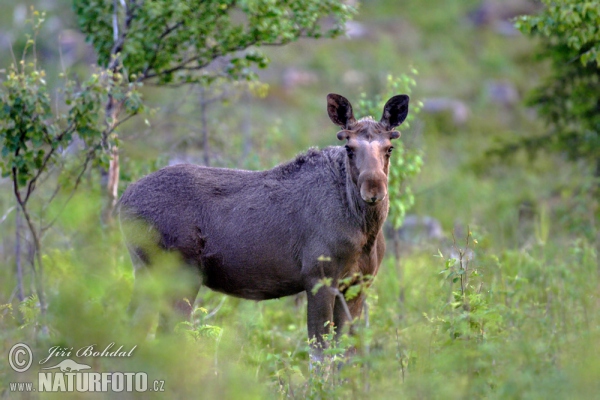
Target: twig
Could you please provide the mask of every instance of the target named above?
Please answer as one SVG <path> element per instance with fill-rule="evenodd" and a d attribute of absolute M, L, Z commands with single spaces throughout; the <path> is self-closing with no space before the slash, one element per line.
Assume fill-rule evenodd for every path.
<path fill-rule="evenodd" d="M 18 64 L 16 60 L 16 55 L 15 57 L 14 50 L 12 45 L 12 41 L 10 42 L 9 43 L 9 47 L 11 55 L 13 59 L 13 62 L 16 69 L 18 65 Z"/>
<path fill-rule="evenodd" d="M 166 24 L 167 28 L 159 37 L 155 47 L 155 49 L 151 60 L 145 68 L 141 75 L 138 79 L 140 82 L 145 79 L 146 79 L 148 75 L 150 70 L 155 62 L 162 47 L 163 39 L 167 37 L 171 33 L 184 24 L 180 21 L 171 27 L 168 26 L 168 23 Z"/>
<path fill-rule="evenodd" d="M 41 228 L 40 231 L 42 235 L 55 223 L 58 218 L 62 213 L 71 199 L 74 195 L 81 181 L 89 163 L 94 157 L 94 153 L 98 146 L 96 146 L 89 150 L 87 154 L 83 165 L 77 177 L 73 188 L 67 199 L 57 214 L 52 220 L 52 221 Z"/>
<path fill-rule="evenodd" d="M 14 288 L 6 304 L 9 305 L 11 304 L 18 289 L 17 287 Z M 8 312 L 11 309 L 8 307 L 4 309 L 2 315 L 5 316 Z"/>
<path fill-rule="evenodd" d="M 399 337 L 398 328 L 396 328 L 396 334 L 397 350 L 400 360 L 401 371 L 401 375 L 402 383 L 406 382 L 405 381 L 405 377 L 404 362 L 403 363 L 404 358 L 401 351 Z"/>
<path fill-rule="evenodd" d="M 113 41 L 116 42 L 118 41 L 119 37 L 118 16 L 118 5 L 117 0 L 113 0 L 113 21 L 112 19 L 113 26 Z"/>
<path fill-rule="evenodd" d="M 62 33 L 60 33 L 59 36 L 59 47 L 58 45 L 59 59 L 60 63 L 63 74 L 67 75 L 66 74 L 66 69 L 62 50 L 62 46 L 60 45 L 62 37 Z M 58 107 L 58 94 L 56 97 L 56 112 L 58 113 L 59 108 Z"/>
<path fill-rule="evenodd" d="M 352 323 L 353 319 L 344 296 L 339 290 L 339 289 L 332 287 L 329 286 L 330 291 L 340 300 L 346 315 L 350 324 Z"/>
<path fill-rule="evenodd" d="M 12 211 L 16 209 L 16 206 L 12 206 L 14 207 L 10 207 L 2 217 L 1 219 L 0 217 L 0 224 L 1 224 L 6 220 L 8 216 Z"/>
<path fill-rule="evenodd" d="M 123 118 L 116 122 L 108 132 L 108 136 L 109 135 L 118 127 L 130 119 L 137 115 L 140 112 L 136 111 Z"/>
<path fill-rule="evenodd" d="M 45 212 L 52 202 L 62 187 L 63 186 L 58 183 L 57 182 L 56 186 L 48 200 L 45 203 L 42 208 L 41 214 L 42 218 L 45 213 Z"/>
<path fill-rule="evenodd" d="M 217 313 L 221 308 L 224 304 L 227 298 L 224 295 L 219 305 L 212 311 L 203 318 L 203 320 L 206 320 L 212 317 L 217 314 Z"/>
<path fill-rule="evenodd" d="M 41 165 L 32 179 L 28 183 L 25 197 L 24 202 L 27 202 L 31 194 L 35 190 L 35 186 L 37 181 L 43 172 L 45 172 L 47 164 L 52 156 L 55 152 L 58 147 L 53 146 L 51 144 L 50 150 L 46 154 L 43 160 Z M 57 143 L 61 142 L 65 135 L 74 131 L 74 126 L 72 122 L 70 126 L 69 126 L 59 135 L 55 139 Z"/>

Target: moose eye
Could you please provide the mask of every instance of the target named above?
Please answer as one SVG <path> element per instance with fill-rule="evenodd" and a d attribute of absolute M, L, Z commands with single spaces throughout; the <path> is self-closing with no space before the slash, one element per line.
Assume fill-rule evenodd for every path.
<path fill-rule="evenodd" d="M 345 147 L 348 157 L 351 158 L 354 156 L 354 152 L 352 148 L 347 145 Z"/>
<path fill-rule="evenodd" d="M 386 151 L 387 156 L 390 156 L 394 148 L 392 145 L 391 147 L 387 149 L 387 153 Z"/>

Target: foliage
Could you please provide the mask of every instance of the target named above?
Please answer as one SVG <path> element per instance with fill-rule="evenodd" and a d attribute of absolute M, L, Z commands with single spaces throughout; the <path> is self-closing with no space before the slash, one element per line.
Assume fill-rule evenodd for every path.
<path fill-rule="evenodd" d="M 6 74 L 0 94 L 2 105 L 0 109 L 0 170 L 4 178 L 10 175 L 14 197 L 23 214 L 32 238 L 34 282 L 41 311 L 41 320 L 45 318 L 47 304 L 45 300 L 42 239 L 45 232 L 51 227 L 78 187 L 85 173 L 91 165 L 106 165 L 107 158 L 102 149 L 115 139 L 109 134 L 119 125 L 115 123 L 106 128 L 103 105 L 110 95 L 119 100 L 130 114 L 135 114 L 143 108 L 135 85 L 122 85 L 122 74 L 112 71 L 98 71 L 81 84 L 67 78 L 65 73 L 61 74 L 64 80 L 59 103 L 58 97 L 53 110 L 44 70 L 39 68 L 35 51 L 36 38 L 45 18 L 45 14 L 34 11 L 32 17 L 33 35 L 29 35 L 20 62 L 15 61 Z M 47 220 L 45 212 L 50 205 L 66 189 L 71 191 L 57 214 Z M 44 192 L 49 197 L 33 196 L 42 183 L 54 184 L 54 189 Z M 30 205 L 34 197 L 41 212 L 34 214 Z M 47 335 L 46 326 L 42 322 L 42 332 Z"/>
<path fill-rule="evenodd" d="M 123 72 L 118 88 L 129 97 L 133 95 L 126 90 L 147 80 L 161 85 L 199 83 L 206 86 L 218 79 L 233 81 L 256 78 L 255 72 L 251 67 L 265 68 L 269 62 L 263 54 L 250 48 L 263 46 L 284 45 L 303 37 L 308 38 L 333 37 L 341 33 L 353 9 L 338 0 L 273 1 L 269 0 L 228 1 L 204 0 L 164 0 L 148 2 L 133 0 L 114 1 L 96 0 L 87 2 L 73 1 L 78 25 L 97 51 L 99 64 L 114 74 Z M 117 202 L 120 173 L 118 146 L 104 143 L 109 153 L 109 167 L 106 173 L 106 192 L 108 200 L 103 212 L 103 220 L 109 225 Z M 105 108 L 107 122 L 104 137 L 107 142 L 108 131 L 112 132 L 112 140 L 116 141 L 115 125 L 137 114 L 139 110 L 128 110 L 124 101 L 110 91 Z M 205 163 L 209 162 L 206 120 L 204 116 L 204 143 L 206 148 Z M 321 25 L 325 17 L 334 17 L 333 27 L 322 30 Z M 201 113 L 206 114 L 206 103 Z"/>
<path fill-rule="evenodd" d="M 512 153 L 516 149 L 522 147 L 532 153 L 542 149 L 565 153 L 572 159 L 582 159 L 592 163 L 596 177 L 600 176 L 600 116 L 598 112 L 600 105 L 600 32 L 596 28 L 600 22 L 600 1 L 590 1 L 562 0 L 558 1 L 544 0 L 545 8 L 539 15 L 519 17 L 516 24 L 521 31 L 533 37 L 540 38 L 541 44 L 538 49 L 540 58 L 551 61 L 552 73 L 533 93 L 528 103 L 536 106 L 549 125 L 550 133 L 545 135 L 524 137 L 519 142 L 507 145 L 500 149 L 499 153 L 504 155 Z"/>
<path fill-rule="evenodd" d="M 18 307 L 28 312 L 25 325 L 7 317 L 0 320 L 0 349 L 4 355 L 17 340 L 32 344 L 35 355 L 47 355 L 49 346 L 59 344 L 75 348 L 95 343 L 101 347 L 113 342 L 128 347 L 138 345 L 133 357 L 120 359 L 94 358 L 94 371 L 145 371 L 151 379 L 163 379 L 169 398 L 184 398 L 199 392 L 206 398 L 228 393 L 229 398 L 440 398 L 588 398 L 598 392 L 598 349 L 594 344 L 600 339 L 597 282 L 593 249 L 581 241 L 559 249 L 554 242 L 524 250 L 507 250 L 497 253 L 478 248 L 487 239 L 477 235 L 478 241 L 457 239 L 454 255 L 445 254 L 442 265 L 428 254 L 412 255 L 406 273 L 406 313 L 398 315 L 397 289 L 388 283 L 398 282 L 398 271 L 388 258 L 370 290 L 369 325 L 356 325 L 357 335 L 335 343 L 331 333 L 327 359 L 309 369 L 303 306 L 296 306 L 292 298 L 258 303 L 237 300 L 203 289 L 192 321 L 182 324 L 175 333 L 137 342 L 124 315 L 131 288 L 131 273 L 126 258 L 111 259 L 112 248 L 118 247 L 119 237 L 94 240 L 95 245 L 75 246 L 72 251 L 56 251 L 48 255 L 48 274 L 50 341 L 37 343 L 28 340 L 39 316 L 34 298 L 27 299 Z M 0 391 L 15 379 L 5 362 L 0 367 Z M 88 227 L 75 245 L 103 235 L 96 228 Z M 76 218 L 86 225 L 96 218 L 92 209 Z M 349 358 L 346 351 L 351 344 L 359 351 Z M 466 276 L 461 287 L 460 276 Z"/>
<path fill-rule="evenodd" d="M 250 48 L 263 46 L 284 45 L 303 37 L 311 38 L 332 37 L 340 34 L 353 9 L 338 0 L 269 1 L 265 0 L 221 1 L 211 0 L 143 2 L 128 0 L 121 7 L 115 2 L 104 0 L 85 1 L 73 1 L 78 24 L 98 53 L 100 65 L 109 66 L 118 52 L 128 76 L 139 81 L 156 78 L 159 84 L 199 82 L 209 83 L 218 76 L 234 80 L 247 79 L 255 76 L 251 66 L 266 67 L 269 61 L 263 54 Z M 321 28 L 323 17 L 335 17 L 334 25 L 326 29 Z"/>
<path fill-rule="evenodd" d="M 472 267 L 474 252 L 471 246 L 479 242 L 472 237 L 472 232 L 468 231 L 463 248 L 459 243 L 454 242 L 451 254 L 446 256 L 444 269 L 439 272 L 444 278 L 443 284 L 449 284 L 451 293 L 447 301 L 443 306 L 438 317 L 429 319 L 433 324 L 440 324 L 441 328 L 449 333 L 451 338 L 464 340 L 475 339 L 483 341 L 494 335 L 502 322 L 502 315 L 497 304 L 489 304 L 489 298 L 484 290 L 484 281 L 478 267 Z M 444 257 L 440 251 L 440 258 Z M 458 287 L 454 289 L 456 283 Z"/>
<path fill-rule="evenodd" d="M 0 145 L 2 149 L 2 159 L 0 166 L 4 177 L 12 175 L 18 188 L 28 188 L 24 198 L 28 198 L 41 175 L 57 164 L 61 163 L 60 159 L 65 157 L 64 151 L 78 135 L 92 153 L 97 151 L 101 131 L 97 128 L 102 117 L 101 102 L 106 95 L 106 88 L 102 85 L 99 75 L 95 74 L 78 89 L 73 81 L 66 81 L 63 97 L 67 112 L 63 109 L 53 110 L 43 70 L 38 69 L 35 59 L 31 62 L 26 59 L 27 52 L 35 43 L 35 38 L 30 37 L 21 60 L 11 66 L 4 80 L 1 96 L 3 106 L 0 110 Z M 43 20 L 43 16 L 36 12 L 35 30 L 36 34 Z"/>
<path fill-rule="evenodd" d="M 401 139 L 394 142 L 394 152 L 391 158 L 388 181 L 388 187 L 390 202 L 390 209 L 388 218 L 396 229 L 400 227 L 408 210 L 414 203 L 414 197 L 408 182 L 418 174 L 423 163 L 422 152 L 417 149 L 407 148 Z M 369 99 L 363 91 L 357 107 L 359 115 L 366 115 L 377 116 L 382 111 L 386 101 L 393 96 L 399 94 L 411 94 L 416 83 L 413 77 L 407 74 L 401 74 L 398 78 L 388 74 L 384 93 Z M 400 127 L 404 129 L 410 129 L 410 123 L 418 114 L 422 106 L 421 102 L 411 99 L 408 116 Z M 417 71 L 412 68 L 412 75 L 416 75 Z"/>
<path fill-rule="evenodd" d="M 582 2 L 570 0 L 553 1 L 545 0 L 546 9 L 540 15 L 520 17 L 517 26 L 527 33 L 544 37 L 549 41 L 544 44 L 550 44 L 553 48 L 547 50 L 547 56 L 553 55 L 565 61 L 578 61 L 584 66 L 590 63 L 600 67 L 600 32 L 594 28 L 600 20 L 600 3 L 593 1 Z M 569 58 L 565 58 L 567 51 L 572 51 Z"/>
<path fill-rule="evenodd" d="M 101 153 L 111 132 L 105 129 L 105 116 L 103 106 L 109 94 L 121 101 L 128 112 L 134 114 L 143 110 L 136 84 L 123 85 L 123 75 L 117 72 L 98 70 L 82 83 L 69 79 L 66 72 L 61 73 L 62 84 L 55 102 L 50 96 L 44 70 L 39 68 L 35 51 L 36 38 L 46 15 L 34 10 L 32 23 L 34 34 L 29 36 L 21 59 L 10 66 L 4 80 L 0 99 L 3 105 L 0 109 L 0 144 L 2 157 L 0 167 L 3 177 L 11 176 L 14 182 L 15 195 L 20 203 L 26 204 L 43 175 L 51 172 L 58 177 L 58 186 L 77 186 L 83 174 L 91 163 L 106 165 L 107 157 Z M 71 146 L 82 146 L 84 151 L 79 151 Z M 21 196 L 20 189 L 25 189 L 25 193 Z"/>

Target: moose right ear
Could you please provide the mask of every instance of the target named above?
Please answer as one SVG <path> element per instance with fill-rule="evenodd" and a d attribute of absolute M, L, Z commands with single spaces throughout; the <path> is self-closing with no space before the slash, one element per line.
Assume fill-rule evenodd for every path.
<path fill-rule="evenodd" d="M 345 130 L 342 130 L 338 132 L 337 135 L 338 140 L 345 140 L 349 139 L 349 131 Z"/>
<path fill-rule="evenodd" d="M 345 129 L 346 129 L 356 121 L 354 117 L 352 107 L 349 101 L 344 97 L 340 95 L 336 94 L 328 94 L 327 99 L 327 108 L 328 114 L 332 122 L 337 125 Z"/>

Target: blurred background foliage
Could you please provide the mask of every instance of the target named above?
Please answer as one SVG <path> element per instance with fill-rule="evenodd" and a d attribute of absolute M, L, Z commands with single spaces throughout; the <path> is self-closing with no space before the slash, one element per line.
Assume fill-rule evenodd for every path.
<path fill-rule="evenodd" d="M 131 265 L 117 228 L 104 225 L 100 215 L 104 201 L 99 166 L 88 169 L 71 199 L 72 177 L 61 178 L 51 170 L 29 207 L 40 224 L 58 218 L 41 236 L 47 315 L 42 319 L 33 274 L 35 242 L 18 215 L 10 179 L 0 179 L 0 352 L 5 355 L 14 343 L 27 342 L 41 358 L 53 344 L 70 347 L 114 343 L 139 347 L 129 359 L 79 359 L 99 371 L 145 371 L 154 379 L 165 379 L 168 398 L 483 398 L 595 398 L 600 391 L 600 334 L 597 255 L 598 209 L 596 164 L 598 159 L 597 32 L 575 27 L 598 26 L 598 2 L 541 2 L 525 0 L 469 0 L 439 1 L 347 0 L 345 4 L 357 10 L 341 38 L 299 39 L 283 46 L 268 46 L 235 64 L 232 76 L 177 80 L 169 74 L 136 88 L 145 112 L 119 126 L 120 170 L 119 194 L 131 182 L 165 165 L 181 162 L 250 169 L 269 168 L 312 146 L 337 145 L 336 129 L 326 116 L 325 96 L 330 92 L 341 93 L 353 103 L 358 115 L 380 117 L 381 105 L 395 90 L 411 93 L 411 112 L 420 107 L 408 127 L 400 126 L 403 151 L 394 153 L 398 175 L 392 175 L 392 190 L 398 193 L 394 223 L 404 222 L 399 231 L 388 227 L 388 255 L 368 295 L 369 315 L 358 324 L 358 334 L 331 349 L 339 360 L 346 345 L 354 344 L 359 353 L 342 368 L 316 375 L 309 372 L 303 296 L 256 303 L 223 296 L 202 288 L 193 321 L 177 334 L 138 342 L 131 335 L 126 315 L 133 280 Z M 110 58 L 103 51 L 112 38 L 97 34 L 89 45 L 80 29 L 82 8 L 98 3 L 110 8 L 113 2 L 72 2 L 68 0 L 0 1 L 0 49 L 3 84 L 27 45 L 29 5 L 47 14 L 36 41 L 37 66 L 45 71 L 49 109 L 60 115 L 67 90 L 59 74 L 64 73 L 79 88 Z M 4 361 L 0 365 L 0 398 L 21 397 L 8 391 L 10 381 L 37 381 L 37 373 L 15 374 Z M 111 24 L 109 16 L 103 14 L 82 24 L 92 30 L 95 23 Z M 189 14 L 164 2 L 152 3 L 173 13 Z M 23 293 L 18 292 L 17 264 L 22 267 Z M 519 20 L 520 34 L 512 18 L 523 15 L 535 16 Z M 261 2 L 243 1 L 248 10 Z M 547 34 L 553 26 L 560 26 L 558 35 Z M 56 193 L 52 190 L 61 179 L 66 181 Z M 325 19 L 324 26 L 334 27 L 337 21 Z M 274 35 L 257 27 L 256 35 Z M 174 59 L 162 58 L 161 69 Z M 39 167 L 34 155 L 26 161 Z M 36 397 L 66 397 L 60 393 Z"/>

